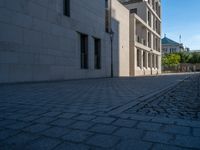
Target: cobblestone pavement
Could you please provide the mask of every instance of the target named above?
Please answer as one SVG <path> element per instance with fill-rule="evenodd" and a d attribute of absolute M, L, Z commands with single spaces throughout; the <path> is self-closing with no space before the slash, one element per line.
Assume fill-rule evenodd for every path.
<path fill-rule="evenodd" d="M 0 150 L 77 150 L 96 150 L 100 149 L 115 150 L 181 150 L 200 149 L 200 76 L 199 74 L 189 75 L 177 75 L 153 77 L 148 77 L 126 78 L 79 80 L 47 83 L 23 84 L 0 85 Z"/>

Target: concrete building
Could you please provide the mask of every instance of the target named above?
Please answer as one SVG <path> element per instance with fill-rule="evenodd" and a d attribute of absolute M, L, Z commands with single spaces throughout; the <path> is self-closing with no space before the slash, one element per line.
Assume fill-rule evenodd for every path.
<path fill-rule="evenodd" d="M 88 78 L 109 77 L 112 75 L 116 77 L 121 76 L 129 76 L 144 75 L 160 73 L 160 22 L 160 1 L 153 0 L 148 2 L 140 0 L 131 1 L 126 3 L 115 0 L 100 0 L 87 0 L 83 1 L 77 0 L 58 0 L 54 1 L 50 0 L 37 0 L 33 1 L 27 0 L 0 0 L 0 83 L 21 82 L 26 82 L 73 79 Z"/>
<path fill-rule="evenodd" d="M 161 72 L 161 1 L 159 0 L 120 0 L 123 5 L 128 9 L 129 9 L 130 15 L 130 32 L 129 30 L 130 38 L 130 75 L 132 76 L 145 75 L 160 74 Z"/>
<path fill-rule="evenodd" d="M 185 49 L 182 43 L 179 43 L 174 41 L 170 39 L 165 36 L 162 40 L 162 50 L 163 54 L 162 52 L 163 56 L 165 54 L 176 53 L 186 51 L 188 51 L 188 48 Z"/>

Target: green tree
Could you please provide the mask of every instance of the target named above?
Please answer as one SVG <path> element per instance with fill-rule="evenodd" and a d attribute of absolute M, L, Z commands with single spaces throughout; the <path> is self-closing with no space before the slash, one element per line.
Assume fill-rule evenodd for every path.
<path fill-rule="evenodd" d="M 192 57 L 189 59 L 189 63 L 195 64 L 196 63 L 200 63 L 200 53 L 198 53 L 194 52 L 196 53 L 192 53 Z"/>
<path fill-rule="evenodd" d="M 180 55 L 180 63 L 188 63 L 192 56 L 190 53 L 186 52 L 181 52 L 176 54 Z"/>
<path fill-rule="evenodd" d="M 171 67 L 169 66 L 175 66 L 179 64 L 181 59 L 181 58 L 179 54 L 171 53 L 173 54 L 168 54 L 162 57 L 162 65 L 165 66 Z"/>

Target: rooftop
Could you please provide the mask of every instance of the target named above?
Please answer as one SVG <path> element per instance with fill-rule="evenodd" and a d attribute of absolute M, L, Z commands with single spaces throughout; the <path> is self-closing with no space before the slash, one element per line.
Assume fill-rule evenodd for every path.
<path fill-rule="evenodd" d="M 165 36 L 162 40 L 162 44 L 175 45 L 179 45 L 179 43 L 172 40 L 166 37 Z"/>

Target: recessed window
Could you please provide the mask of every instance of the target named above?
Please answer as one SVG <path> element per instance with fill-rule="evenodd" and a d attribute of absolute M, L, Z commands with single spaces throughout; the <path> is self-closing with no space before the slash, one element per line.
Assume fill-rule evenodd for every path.
<path fill-rule="evenodd" d="M 94 51 L 95 56 L 94 57 L 95 69 L 101 69 L 101 40 L 96 38 L 94 38 L 94 45 L 95 53 Z"/>
<path fill-rule="evenodd" d="M 111 15 L 110 17 L 110 11 L 111 11 L 109 7 L 110 6 L 109 2 L 110 4 L 110 0 L 105 0 L 105 30 L 107 33 L 110 32 L 110 19 Z"/>
<path fill-rule="evenodd" d="M 64 15 L 70 17 L 70 0 L 64 0 Z"/>
<path fill-rule="evenodd" d="M 133 9 L 131 9 L 130 11 L 131 15 L 133 13 L 137 14 L 137 8 Z"/>
<path fill-rule="evenodd" d="M 139 49 L 137 49 L 137 66 L 140 67 L 141 67 L 141 53 Z"/>
<path fill-rule="evenodd" d="M 80 34 L 80 43 L 81 57 L 81 69 L 88 69 L 88 35 L 82 34 Z"/>
<path fill-rule="evenodd" d="M 147 54 L 144 50 L 143 55 L 143 67 L 146 68 L 147 68 L 147 62 L 146 58 Z"/>
<path fill-rule="evenodd" d="M 148 67 L 151 68 L 151 55 L 152 54 L 148 53 Z"/>

